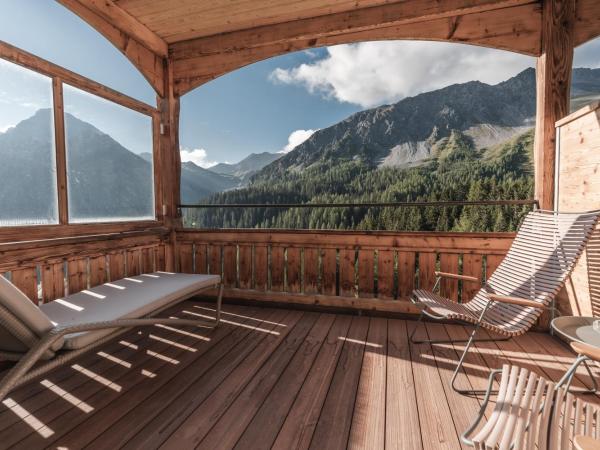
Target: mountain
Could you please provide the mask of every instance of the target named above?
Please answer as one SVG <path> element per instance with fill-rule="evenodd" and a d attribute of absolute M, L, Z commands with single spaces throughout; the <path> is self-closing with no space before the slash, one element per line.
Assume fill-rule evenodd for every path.
<path fill-rule="evenodd" d="M 102 217 L 120 218 L 154 216 L 153 181 L 152 166 L 142 158 L 126 149 L 111 137 L 90 124 L 80 120 L 70 114 L 65 114 L 65 124 L 67 132 L 69 199 L 69 211 L 72 216 L 80 220 L 90 220 Z M 4 184 L 0 196 L 0 220 L 27 219 L 44 217 L 51 221 L 55 204 L 54 138 L 51 126 L 53 119 L 51 109 L 40 109 L 32 116 L 0 135 L 0 178 Z"/>
<path fill-rule="evenodd" d="M 262 153 L 253 153 L 248 156 L 239 162 L 235 164 L 221 163 L 211 167 L 207 170 L 220 174 L 228 175 L 237 177 L 243 182 L 248 180 L 251 176 L 269 164 L 278 159 L 283 155 L 280 153 L 274 153 L 264 152 Z"/>
<path fill-rule="evenodd" d="M 234 176 L 218 174 L 198 166 L 192 162 L 182 163 L 181 178 L 181 202 L 184 204 L 193 204 L 214 193 L 219 192 L 226 191 L 240 186 L 240 180 Z"/>
<path fill-rule="evenodd" d="M 180 195 L 182 204 L 194 204 L 199 202 L 206 197 L 214 193 L 236 188 L 241 186 L 241 180 L 234 175 L 226 174 L 220 174 L 201 167 L 190 161 L 182 163 L 181 168 L 181 180 Z M 152 161 L 152 157 L 151 153 L 143 153 L 139 155 L 147 161 Z"/>

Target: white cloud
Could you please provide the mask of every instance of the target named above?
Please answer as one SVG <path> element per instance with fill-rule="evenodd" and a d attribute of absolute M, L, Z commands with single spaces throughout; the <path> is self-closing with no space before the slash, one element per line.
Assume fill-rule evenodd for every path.
<path fill-rule="evenodd" d="M 270 80 L 274 82 L 303 86 L 312 94 L 319 94 L 327 98 L 368 107 L 395 102 L 403 98 L 449 85 L 474 80 L 494 84 L 505 80 L 525 69 L 534 65 L 534 58 L 509 52 L 459 44 L 417 41 L 389 41 L 385 42 L 369 42 L 329 47 L 324 58 L 288 69 L 277 68 L 270 75 Z"/>
<path fill-rule="evenodd" d="M 181 162 L 192 162 L 197 165 L 204 168 L 208 168 L 213 166 L 217 164 L 217 162 L 208 159 L 208 155 L 205 149 L 201 148 L 196 149 L 192 149 L 180 148 Z"/>
<path fill-rule="evenodd" d="M 288 138 L 288 143 L 284 147 L 279 153 L 287 153 L 291 151 L 296 147 L 301 144 L 313 135 L 317 130 L 308 129 L 308 130 L 299 129 L 294 131 L 290 134 Z"/>

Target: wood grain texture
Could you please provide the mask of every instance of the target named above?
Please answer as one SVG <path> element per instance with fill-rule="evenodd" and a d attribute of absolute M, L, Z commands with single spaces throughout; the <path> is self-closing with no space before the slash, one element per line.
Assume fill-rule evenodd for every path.
<path fill-rule="evenodd" d="M 459 270 L 459 254 L 443 253 L 440 256 L 440 271 L 443 272 L 458 274 Z M 458 301 L 458 280 L 446 277 L 442 277 L 440 288 L 441 295 L 454 301 Z"/>
<path fill-rule="evenodd" d="M 483 262 L 481 255 L 467 254 L 463 254 L 463 274 L 466 275 L 475 277 L 482 282 L 483 270 Z M 462 282 L 461 302 L 466 302 L 472 299 L 481 286 L 481 283 Z"/>
<path fill-rule="evenodd" d="M 319 250 L 315 248 L 304 248 L 304 293 L 309 294 L 315 294 L 319 292 L 320 261 L 319 254 Z"/>
<path fill-rule="evenodd" d="M 5 405 L 0 405 L 0 438 L 6 447 L 23 448 L 194 448 L 236 448 L 333 448 L 446 449 L 461 448 L 458 435 L 479 410 L 479 399 L 453 393 L 447 382 L 462 346 L 409 345 L 408 336 L 417 321 L 321 314 L 224 304 L 223 323 L 213 331 L 195 327 L 182 330 L 153 327 L 152 334 L 165 340 L 160 342 L 135 329 L 73 361 L 120 387 L 118 392 L 74 370 L 70 365 L 55 370 L 46 378 L 78 400 L 74 404 L 36 381 L 12 391 L 11 398 L 53 433 L 44 437 Z M 458 379 L 460 387 L 485 387 L 490 368 L 518 359 L 519 364 L 556 382 L 573 361 L 573 351 L 546 333 L 531 333 L 507 342 L 478 342 L 469 354 L 465 370 Z M 418 337 L 464 339 L 468 330 L 458 325 L 427 324 L 419 329 Z M 189 318 L 189 311 L 212 315 L 215 303 L 186 301 L 165 314 Z M 574 383 L 578 388 L 591 383 L 583 367 L 577 372 Z M 177 365 L 160 358 L 156 354 L 176 361 Z M 599 399 L 586 396 L 586 400 L 597 403 Z M 83 413 L 86 404 L 93 408 Z"/>
<path fill-rule="evenodd" d="M 284 247 L 280 246 L 272 246 L 270 249 L 270 276 L 271 280 L 270 285 L 270 291 L 283 291 L 284 285 L 285 268 Z"/>
<path fill-rule="evenodd" d="M 286 292 L 299 293 L 301 292 L 302 273 L 302 250 L 299 248 L 286 248 Z"/>
<path fill-rule="evenodd" d="M 379 298 L 387 299 L 394 298 L 396 294 L 394 282 L 395 262 L 395 251 L 391 250 L 378 250 L 377 271 L 377 293 Z"/>
<path fill-rule="evenodd" d="M 575 18 L 575 0 L 544 0 L 543 5 L 542 30 L 542 55 L 537 59 L 536 76 L 536 88 L 537 94 L 535 138 L 534 146 L 535 197 L 541 209 L 554 209 L 555 154 L 555 141 L 556 137 L 555 124 L 558 120 L 568 115 L 569 109 L 570 90 L 574 43 L 573 38 L 573 29 Z"/>
<path fill-rule="evenodd" d="M 19 269 L 11 272 L 11 282 L 19 289 L 33 302 L 37 304 L 38 302 L 37 273 L 37 271 L 35 267 L 31 268 Z"/>
<path fill-rule="evenodd" d="M 357 252 L 353 249 L 349 249 L 347 250 L 340 250 L 339 255 L 339 276 L 340 280 L 339 284 L 340 294 L 342 296 L 351 297 L 356 295 L 356 273 L 355 271 L 356 263 L 355 257 Z"/>

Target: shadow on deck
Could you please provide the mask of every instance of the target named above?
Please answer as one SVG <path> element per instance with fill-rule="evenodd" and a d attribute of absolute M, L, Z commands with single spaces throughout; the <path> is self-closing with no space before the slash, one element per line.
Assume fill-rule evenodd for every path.
<path fill-rule="evenodd" d="M 459 396 L 448 385 L 461 345 L 409 345 L 408 335 L 417 322 L 401 320 L 230 305 L 225 305 L 224 324 L 212 332 L 199 328 L 176 329 L 159 325 L 151 331 L 131 331 L 40 380 L 13 391 L 0 409 L 0 447 L 5 448 L 158 448 L 281 448 L 381 448 L 418 449 L 461 448 L 459 437 L 479 409 L 481 398 Z M 506 361 L 525 366 L 553 380 L 559 380 L 575 357 L 560 341 L 546 334 L 530 333 L 511 341 L 479 344 L 468 356 L 465 372 L 459 378 L 459 387 L 485 388 L 489 369 L 499 367 Z M 426 323 L 418 332 L 432 338 L 463 337 L 468 334 L 464 326 Z M 213 314 L 210 303 L 187 301 L 170 312 L 181 317 Z M 582 369 L 575 384 L 590 386 L 590 381 Z"/>

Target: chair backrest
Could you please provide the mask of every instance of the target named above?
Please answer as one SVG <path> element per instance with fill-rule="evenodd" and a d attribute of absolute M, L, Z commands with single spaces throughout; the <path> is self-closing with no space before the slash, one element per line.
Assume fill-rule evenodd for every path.
<path fill-rule="evenodd" d="M 551 421 L 548 438 L 548 449 L 553 450 L 573 449 L 572 442 L 575 436 L 589 436 L 596 439 L 600 439 L 600 406 L 585 401 L 567 392 L 566 388 L 562 387 L 556 391 L 555 395 Z"/>
<path fill-rule="evenodd" d="M 470 309 L 481 310 L 488 301 L 487 293 L 492 293 L 529 299 L 548 306 L 564 284 L 574 267 L 596 225 L 600 211 L 581 213 L 560 213 L 549 211 L 536 210 L 529 213 L 525 218 L 506 256 L 486 284 L 469 304 Z M 538 308 L 524 307 L 496 302 L 486 311 L 486 320 L 511 331 L 529 329 L 543 312 Z"/>
<path fill-rule="evenodd" d="M 53 328 L 53 324 L 49 319 L 33 302 L 8 280 L 0 275 L 0 352 L 13 352 L 18 353 L 28 350 L 28 344 L 24 340 L 22 336 L 28 334 L 39 337 L 43 336 L 47 331 Z M 22 330 L 22 332 L 17 332 L 17 330 Z"/>

